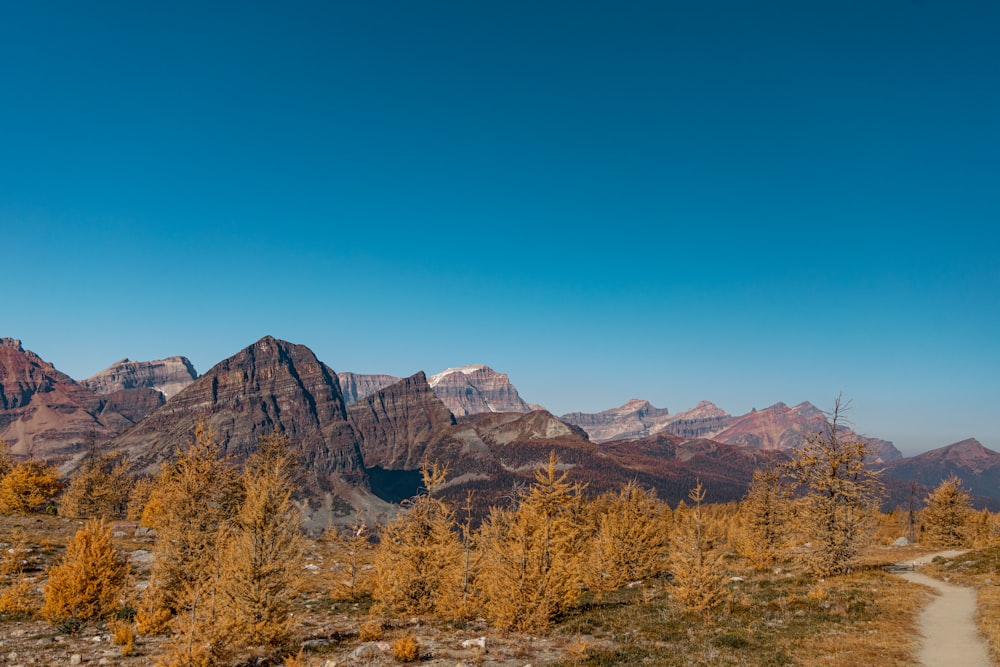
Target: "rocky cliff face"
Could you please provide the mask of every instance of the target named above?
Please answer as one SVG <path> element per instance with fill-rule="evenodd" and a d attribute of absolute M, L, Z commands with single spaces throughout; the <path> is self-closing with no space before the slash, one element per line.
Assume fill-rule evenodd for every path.
<path fill-rule="evenodd" d="M 163 393 L 157 389 L 144 387 L 136 387 L 136 388 L 122 389 L 100 396 L 101 408 L 100 416 L 110 413 L 115 413 L 128 420 L 133 425 L 164 404 L 166 399 Z"/>
<path fill-rule="evenodd" d="M 525 413 L 530 411 L 529 407 L 520 397 L 506 374 L 498 373 L 485 365 L 472 365 L 456 368 L 449 368 L 430 377 L 429 384 L 436 394 L 455 416 L 459 416 L 489 412 L 514 412 Z"/>
<path fill-rule="evenodd" d="M 438 445 L 450 439 L 455 426 L 455 420 L 451 413 L 437 397 L 427 383 L 425 374 L 421 372 L 387 387 L 348 407 L 348 418 L 361 439 L 364 462 L 367 467 L 380 466 L 389 469 L 418 470 L 429 456 L 430 461 L 439 460 L 447 453 L 438 451 Z"/>
<path fill-rule="evenodd" d="M 597 413 L 572 413 L 562 416 L 563 420 L 582 427 L 595 442 L 608 442 L 613 440 L 648 437 L 661 432 L 672 433 L 689 439 L 710 437 L 724 429 L 732 418 L 729 414 L 707 401 L 701 401 L 695 408 L 672 415 L 665 409 L 656 408 L 646 400 L 633 399 L 619 407 Z"/>
<path fill-rule="evenodd" d="M 3 337 L 0 341 L 0 437 L 12 445 L 12 453 L 16 456 L 32 455 L 59 463 L 83 450 L 91 440 L 101 441 L 131 425 L 131 421 L 121 415 L 100 396 L 80 385 L 32 352 L 24 349 L 19 340 Z"/>
<path fill-rule="evenodd" d="M 338 377 L 344 398 L 345 404 L 349 406 L 362 400 L 400 381 L 403 378 L 381 374 L 359 374 L 351 372 L 339 372 Z"/>
<path fill-rule="evenodd" d="M 80 382 L 80 384 L 100 394 L 110 394 L 119 390 L 139 388 L 150 388 L 159 390 L 167 399 L 176 394 L 197 379 L 197 373 L 189 360 L 181 356 L 174 356 L 162 360 L 150 361 L 132 361 L 126 358 L 114 363 L 106 369 Z"/>
<path fill-rule="evenodd" d="M 661 431 L 672 418 L 667 409 L 658 409 L 646 400 L 632 399 L 622 406 L 597 413 L 570 413 L 562 416 L 563 420 L 582 428 L 594 442 L 605 442 L 619 439 L 644 437 Z"/>
<path fill-rule="evenodd" d="M 689 439 L 712 438 L 727 427 L 734 417 L 709 401 L 700 401 L 695 408 L 675 414 L 665 425 L 664 431 Z"/>
<path fill-rule="evenodd" d="M 177 447 L 189 442 L 198 419 L 203 416 L 229 454 L 239 460 L 254 450 L 260 437 L 276 430 L 288 436 L 301 453 L 306 469 L 322 484 L 330 475 L 343 475 L 363 483 L 364 469 L 357 436 L 348 421 L 337 377 L 308 348 L 268 336 L 218 364 L 132 428 L 113 440 L 112 445 L 129 452 L 138 469 L 153 471 L 160 461 L 172 457 Z"/>

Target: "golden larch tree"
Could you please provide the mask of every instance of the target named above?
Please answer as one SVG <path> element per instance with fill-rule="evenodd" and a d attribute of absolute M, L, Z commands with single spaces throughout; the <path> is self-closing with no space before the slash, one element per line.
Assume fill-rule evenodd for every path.
<path fill-rule="evenodd" d="M 333 600 L 354 601 L 371 594 L 373 583 L 372 578 L 375 547 L 371 540 L 371 532 L 363 521 L 358 521 L 349 527 L 349 531 L 345 534 L 333 526 L 328 526 L 320 541 L 324 556 L 330 560 L 329 571 L 329 594 Z"/>
<path fill-rule="evenodd" d="M 50 622 L 59 623 L 72 619 L 80 621 L 106 618 L 121 607 L 128 580 L 129 570 L 127 562 L 122 555 L 112 544 L 111 528 L 101 519 L 93 519 L 86 522 L 71 540 L 62 559 L 50 569 L 41 614 Z"/>
<path fill-rule="evenodd" d="M 234 469 L 228 462 L 220 459 L 220 448 L 211 429 L 201 419 L 195 430 L 194 437 L 187 447 L 178 450 L 176 462 L 164 466 L 154 480 L 153 489 L 143 515 L 143 522 L 155 528 L 154 561 L 149 588 L 145 591 L 138 618 L 140 625 L 151 631 L 162 628 L 162 623 L 152 623 L 153 618 L 167 618 L 181 611 L 207 580 L 211 580 L 217 567 L 218 539 L 221 530 L 234 516 L 240 497 L 238 478 Z"/>
<path fill-rule="evenodd" d="M 0 541 L 6 544 L 0 551 L 0 616 L 15 618 L 29 616 L 38 609 L 34 594 L 34 582 L 27 577 L 24 570 L 32 551 L 23 528 L 15 528 L 7 535 L 0 535 Z"/>
<path fill-rule="evenodd" d="M 843 412 L 847 407 L 838 396 L 824 431 L 808 436 L 802 446 L 793 453 L 793 460 L 787 468 L 791 477 L 801 488 L 804 495 L 798 500 L 797 528 L 807 546 L 800 553 L 805 566 L 817 576 L 842 574 L 850 571 L 860 550 L 871 538 L 881 492 L 878 471 L 868 464 L 869 446 L 860 439 L 843 439 L 840 430 Z"/>
<path fill-rule="evenodd" d="M 589 552 L 588 585 L 597 590 L 614 590 L 626 584 L 655 576 L 667 570 L 671 524 L 669 507 L 658 499 L 654 490 L 641 488 L 636 482 L 629 482 L 617 492 L 596 503 L 602 507 L 596 518 L 596 529 Z"/>
<path fill-rule="evenodd" d="M 13 462 L 10 453 L 10 445 L 4 440 L 0 438 L 0 480 L 8 474 L 13 468 Z"/>
<path fill-rule="evenodd" d="M 128 456 L 118 452 L 102 453 L 93 447 L 80 468 L 72 477 L 60 501 L 59 510 L 60 515 L 75 518 L 92 518 L 119 519 L 125 517 L 133 481 L 128 472 Z"/>
<path fill-rule="evenodd" d="M 58 470 L 47 463 L 37 460 L 28 460 L 15 465 L 0 480 L 0 514 L 27 514 L 52 507 L 54 509 L 53 501 L 64 488 Z"/>
<path fill-rule="evenodd" d="M 383 613 L 412 615 L 433 614 L 446 619 L 460 618 L 466 613 L 463 604 L 463 548 L 458 536 L 454 513 L 446 503 L 433 495 L 445 481 L 447 470 L 435 464 L 422 470 L 425 491 L 411 500 L 403 512 L 383 528 L 374 558 L 372 598 L 377 602 L 376 610 Z"/>
<path fill-rule="evenodd" d="M 547 465 L 536 471 L 534 485 L 520 497 L 516 509 L 493 508 L 479 531 L 480 561 L 475 583 L 485 613 L 500 629 L 533 632 L 545 629 L 557 615 L 572 607 L 578 602 L 586 575 L 586 533 L 580 485 L 568 482 L 566 472 L 559 473 L 557 457 L 552 452 Z"/>
<path fill-rule="evenodd" d="M 792 516 L 791 490 L 786 482 L 782 471 L 776 467 L 754 470 L 751 483 L 740 505 L 740 529 L 737 541 L 739 552 L 760 570 L 769 567 L 786 556 Z"/>
<path fill-rule="evenodd" d="M 925 499 L 925 507 L 922 513 L 924 539 L 931 546 L 953 547 L 966 546 L 970 541 L 969 529 L 972 517 L 971 497 L 968 491 L 963 487 L 961 479 L 952 474 L 938 485 Z"/>
<path fill-rule="evenodd" d="M 225 532 L 220 544 L 221 576 L 219 581 L 220 617 L 224 633 L 231 643 L 249 647 L 279 647 L 289 640 L 293 629 L 292 604 L 301 585 L 303 562 L 303 542 L 301 534 L 301 516 L 292 501 L 292 493 L 298 473 L 297 463 L 291 453 L 288 437 L 275 433 L 261 439 L 256 452 L 248 459 L 242 476 L 243 500 L 230 526 Z"/>
<path fill-rule="evenodd" d="M 717 534 L 710 530 L 703 514 L 703 504 L 706 492 L 700 480 L 687 496 L 692 504 L 690 508 L 681 505 L 675 515 L 675 529 L 671 545 L 671 571 L 673 575 L 671 582 L 674 597 L 687 609 L 701 613 L 714 609 L 726 601 L 728 580 L 723 563 L 724 553 Z"/>

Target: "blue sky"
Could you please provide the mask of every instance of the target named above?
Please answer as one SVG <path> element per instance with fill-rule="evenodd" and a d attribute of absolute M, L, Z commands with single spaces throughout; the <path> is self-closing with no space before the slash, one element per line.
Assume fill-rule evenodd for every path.
<path fill-rule="evenodd" d="M 733 413 L 807 399 L 826 409 L 843 390 L 859 431 L 890 439 L 909 454 L 972 436 L 1000 451 L 1000 269 L 1000 39 L 1000 6 L 991 1 L 641 2 L 0 3 L 0 218 L 4 281 L 0 335 L 13 336 L 75 378 L 87 377 L 118 359 L 187 355 L 201 372 L 267 333 L 309 346 L 334 369 L 402 375 L 480 362 L 507 373 L 525 398 L 559 413 L 607 409 L 637 396 L 677 412 L 708 398 Z"/>

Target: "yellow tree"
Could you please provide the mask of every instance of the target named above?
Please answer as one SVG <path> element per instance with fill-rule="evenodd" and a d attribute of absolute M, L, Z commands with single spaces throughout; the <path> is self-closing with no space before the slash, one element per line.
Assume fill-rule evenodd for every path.
<path fill-rule="evenodd" d="M 655 491 L 644 489 L 634 482 L 629 482 L 616 494 L 611 494 L 599 504 L 604 507 L 596 518 L 597 528 L 590 551 L 591 560 L 588 575 L 588 584 L 598 590 L 614 590 L 628 583 L 649 578 L 666 571 L 669 551 L 670 511 L 668 506 L 657 499 Z"/>
<path fill-rule="evenodd" d="M 860 550 L 870 537 L 881 491 L 878 474 L 866 461 L 869 454 L 869 446 L 859 439 L 843 440 L 840 431 L 842 416 L 847 407 L 838 396 L 834 409 L 829 415 L 825 431 L 809 436 L 801 447 L 795 451 L 788 469 L 792 478 L 804 491 L 799 503 L 798 528 L 809 547 L 803 551 L 804 564 L 817 576 L 826 576 L 849 572 Z"/>
<path fill-rule="evenodd" d="M 153 492 L 154 484 L 154 479 L 147 476 L 141 476 L 134 480 L 130 491 L 126 508 L 126 518 L 130 521 L 142 521 L 144 512 Z M 155 522 L 152 516 L 156 512 L 150 511 L 150 519 Z"/>
<path fill-rule="evenodd" d="M 938 485 L 926 498 L 923 513 L 923 527 L 926 540 L 930 545 L 950 547 L 965 546 L 969 541 L 969 525 L 972 518 L 971 498 L 969 493 L 962 485 L 961 479 L 952 474 Z"/>
<path fill-rule="evenodd" d="M 0 480 L 0 514 L 26 514 L 51 507 L 53 501 L 63 487 L 57 469 L 47 463 L 36 460 L 28 460 L 15 465 Z"/>
<path fill-rule="evenodd" d="M 283 645 L 289 638 L 293 629 L 292 604 L 300 586 L 303 566 L 301 528 L 301 518 L 292 501 L 292 493 L 297 475 L 297 463 L 290 452 L 290 444 L 286 436 L 274 434 L 261 439 L 256 452 L 248 459 L 242 476 L 243 500 L 230 528 L 225 532 L 220 549 L 222 563 L 219 584 L 220 618 L 225 636 L 232 642 L 245 646 L 274 648 Z"/>
<path fill-rule="evenodd" d="M 13 464 L 10 453 L 10 445 L 4 440 L 0 438 L 0 479 L 7 475 L 13 468 Z"/>
<path fill-rule="evenodd" d="M 24 570 L 32 550 L 23 529 L 15 528 L 7 535 L 0 536 L 6 544 L 0 551 L 0 616 L 19 617 L 33 614 L 37 609 L 33 594 L 35 587 L 32 580 L 27 577 Z"/>
<path fill-rule="evenodd" d="M 220 460 L 220 448 L 211 429 L 201 419 L 195 430 L 194 438 L 187 447 L 178 451 L 176 461 L 162 469 L 155 479 L 150 499 L 142 520 L 157 529 L 151 583 L 140 606 L 139 617 L 140 629 L 145 628 L 149 631 L 162 630 L 162 620 L 179 612 L 196 591 L 215 575 L 220 529 L 233 517 L 240 496 L 236 472 L 226 461 Z"/>
<path fill-rule="evenodd" d="M 350 531 L 346 536 L 332 526 L 328 527 L 322 538 L 327 554 L 332 562 L 330 567 L 333 579 L 330 583 L 330 596 L 335 600 L 356 600 L 371 592 L 373 584 L 372 575 L 375 548 L 371 541 L 371 535 L 367 526 L 360 520 L 350 527 Z"/>
<path fill-rule="evenodd" d="M 70 482 L 61 499 L 59 509 L 60 515 L 76 518 L 100 517 L 107 519 L 117 519 L 125 516 L 133 481 L 127 471 L 128 465 L 127 455 L 116 452 L 103 455 L 93 447 L 81 467 L 71 478 Z"/>
<path fill-rule="evenodd" d="M 671 547 L 671 561 L 673 596 L 689 610 L 705 613 L 725 602 L 726 596 L 727 577 L 722 563 L 724 552 L 719 548 L 717 536 L 711 534 L 704 518 L 702 505 L 706 492 L 699 479 L 695 488 L 689 492 L 688 497 L 693 507 L 683 509 L 675 514 L 675 530 Z"/>
<path fill-rule="evenodd" d="M 463 549 L 457 533 L 454 513 L 448 505 L 432 494 L 443 484 L 447 471 L 435 464 L 422 470 L 425 492 L 412 499 L 405 511 L 382 529 L 374 558 L 372 598 L 377 602 L 376 609 L 382 613 L 415 615 L 432 613 L 447 619 L 459 618 L 465 614 L 463 603 Z"/>
<path fill-rule="evenodd" d="M 90 520 L 75 535 L 70 542 L 62 559 L 50 569 L 41 615 L 53 623 L 61 623 L 68 620 L 82 621 L 106 618 L 121 606 L 128 578 L 128 564 L 112 543 L 111 529 L 101 520 Z"/>
<path fill-rule="evenodd" d="M 741 530 L 738 543 L 740 553 L 751 561 L 755 567 L 761 569 L 769 567 L 779 560 L 787 550 L 791 517 L 791 491 L 783 478 L 782 472 L 779 468 L 773 467 L 754 471 L 752 481 L 740 506 Z"/>
<path fill-rule="evenodd" d="M 969 531 L 972 532 L 973 546 L 977 548 L 986 548 L 1000 544 L 1000 518 L 990 513 L 987 509 L 983 509 L 976 514 Z"/>
<path fill-rule="evenodd" d="M 480 530 L 478 542 L 481 552 L 476 582 L 485 613 L 500 629 L 530 632 L 546 629 L 554 617 L 577 604 L 585 577 L 585 533 L 580 485 L 566 482 L 566 472 L 558 473 L 558 460 L 553 452 L 547 465 L 536 472 L 534 483 L 514 509 L 493 508 Z"/>

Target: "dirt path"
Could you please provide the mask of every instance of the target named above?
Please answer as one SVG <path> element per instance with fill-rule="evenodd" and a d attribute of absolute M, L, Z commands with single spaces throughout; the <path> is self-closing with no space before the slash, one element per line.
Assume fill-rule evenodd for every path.
<path fill-rule="evenodd" d="M 985 641 L 979 636 L 976 624 L 976 591 L 970 588 L 951 585 L 914 571 L 898 572 L 904 579 L 933 588 L 938 594 L 923 610 L 919 618 L 919 628 L 924 640 L 918 656 L 922 664 L 928 667 L 937 667 L 945 665 L 952 667 L 993 667 Z M 914 568 L 928 563 L 938 555 L 947 558 L 959 555 L 964 551 L 944 551 L 900 564 L 903 568 Z"/>

